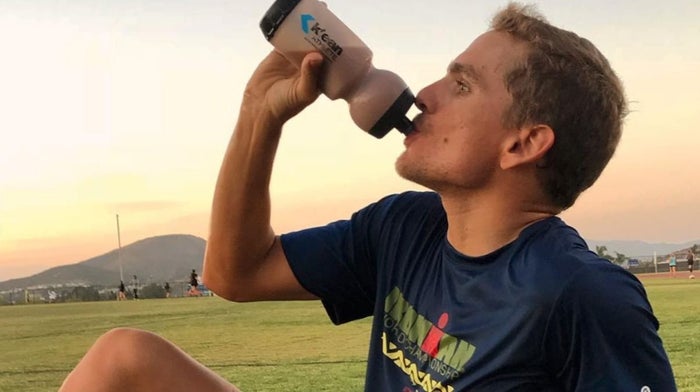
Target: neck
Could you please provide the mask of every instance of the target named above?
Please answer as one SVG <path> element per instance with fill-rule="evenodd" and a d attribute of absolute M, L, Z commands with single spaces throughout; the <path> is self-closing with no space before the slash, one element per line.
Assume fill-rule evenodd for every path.
<path fill-rule="evenodd" d="M 452 246 L 460 252 L 469 256 L 481 256 L 492 252 L 515 240 L 524 228 L 540 220 L 556 215 L 558 211 L 550 206 L 523 200 L 515 200 L 506 196 L 497 198 L 489 197 L 479 197 L 479 195 L 445 195 L 441 194 L 442 202 L 447 215 L 448 223 L 447 239 Z"/>

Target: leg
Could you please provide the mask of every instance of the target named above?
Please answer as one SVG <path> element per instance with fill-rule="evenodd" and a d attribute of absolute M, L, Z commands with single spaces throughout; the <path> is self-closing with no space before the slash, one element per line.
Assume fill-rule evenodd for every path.
<path fill-rule="evenodd" d="M 240 392 L 237 388 L 189 356 L 175 345 L 155 334 L 140 330 L 125 328 L 117 328 L 106 333 L 98 339 L 65 380 L 59 392 L 80 391 L 106 392 L 111 391 L 165 391 L 169 392 L 184 391 L 213 391 Z"/>

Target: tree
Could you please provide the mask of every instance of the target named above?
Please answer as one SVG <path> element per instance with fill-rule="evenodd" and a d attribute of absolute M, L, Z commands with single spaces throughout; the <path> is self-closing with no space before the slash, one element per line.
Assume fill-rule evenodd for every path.
<path fill-rule="evenodd" d="M 612 261 L 616 264 L 620 265 L 624 263 L 628 258 L 623 254 L 615 251 L 616 255 Z"/>
<path fill-rule="evenodd" d="M 698 253 L 698 249 L 700 246 L 700 245 L 696 244 L 693 244 L 691 248 L 690 247 L 690 251 L 694 254 L 696 254 Z"/>
<path fill-rule="evenodd" d="M 596 246 L 596 252 L 599 257 L 604 258 L 612 262 L 614 259 L 611 255 L 607 254 L 607 247 L 603 245 L 599 246 Z"/>

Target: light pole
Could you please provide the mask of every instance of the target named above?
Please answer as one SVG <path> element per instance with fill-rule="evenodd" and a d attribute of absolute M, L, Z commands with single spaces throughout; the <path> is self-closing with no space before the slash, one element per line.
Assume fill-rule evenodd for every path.
<path fill-rule="evenodd" d="M 120 230 L 119 221 L 119 216 L 117 213 L 116 215 L 117 232 L 118 240 L 118 260 L 120 272 L 120 281 L 124 282 L 123 281 L 123 274 L 121 248 Z"/>

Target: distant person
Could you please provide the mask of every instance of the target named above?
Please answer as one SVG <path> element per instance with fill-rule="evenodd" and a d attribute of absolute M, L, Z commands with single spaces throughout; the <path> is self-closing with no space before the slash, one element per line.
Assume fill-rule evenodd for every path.
<path fill-rule="evenodd" d="M 139 299 L 138 294 L 139 286 L 139 282 L 137 276 L 138 275 L 133 275 L 132 282 L 133 297 L 136 301 L 137 300 Z"/>
<path fill-rule="evenodd" d="M 694 255 L 691 248 L 688 251 L 687 258 L 688 268 L 690 273 L 689 277 L 690 279 L 694 279 L 695 277 L 693 273 L 694 261 Z"/>
<path fill-rule="evenodd" d="M 190 275 L 190 286 L 188 291 L 188 295 L 191 296 L 201 296 L 201 292 L 198 289 L 199 283 L 198 276 L 194 268 L 192 271 Z"/>
<path fill-rule="evenodd" d="M 669 261 L 669 266 L 672 278 L 673 277 L 675 277 L 676 271 L 677 260 L 675 254 L 671 254 Z"/>
<path fill-rule="evenodd" d="M 127 299 L 126 294 L 126 288 L 124 282 L 122 281 L 124 280 L 120 281 L 119 290 L 118 289 L 117 299 L 118 301 L 122 301 Z"/>
<path fill-rule="evenodd" d="M 168 282 L 165 282 L 164 288 L 165 292 L 166 298 L 169 298 L 170 296 L 170 290 L 171 290 L 170 286 Z"/>

